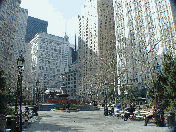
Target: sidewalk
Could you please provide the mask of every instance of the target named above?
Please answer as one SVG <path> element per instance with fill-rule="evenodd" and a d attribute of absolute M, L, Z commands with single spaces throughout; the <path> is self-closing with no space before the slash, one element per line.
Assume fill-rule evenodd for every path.
<path fill-rule="evenodd" d="M 167 127 L 155 127 L 157 126 L 153 123 L 148 123 L 148 124 L 147 126 L 143 126 L 144 122 L 145 121 L 130 121 L 131 123 L 124 125 L 126 126 L 122 126 L 114 127 L 117 129 L 113 132 L 117 131 L 120 132 L 125 132 L 123 131 L 127 132 L 125 131 L 132 132 L 169 132 L 172 130 Z"/>
<path fill-rule="evenodd" d="M 50 132 L 59 131 L 65 132 L 69 131 L 74 132 L 171 132 L 171 129 L 168 129 L 168 127 L 158 127 L 153 123 L 149 123 L 148 126 L 143 126 L 144 122 L 145 121 L 133 121 L 129 120 L 127 121 L 123 121 L 123 119 L 118 119 L 117 117 L 109 116 L 103 116 L 103 111 L 84 111 L 67 113 L 65 112 L 45 111 L 39 111 L 39 118 L 33 122 L 26 128 L 26 132 L 37 131 L 46 131 Z"/>

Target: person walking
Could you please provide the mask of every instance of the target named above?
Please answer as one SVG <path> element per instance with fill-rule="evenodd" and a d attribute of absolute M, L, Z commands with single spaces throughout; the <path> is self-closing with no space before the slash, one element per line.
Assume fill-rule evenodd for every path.
<path fill-rule="evenodd" d="M 67 102 L 67 112 L 70 113 L 70 110 L 69 112 L 70 105 L 68 101 Z"/>

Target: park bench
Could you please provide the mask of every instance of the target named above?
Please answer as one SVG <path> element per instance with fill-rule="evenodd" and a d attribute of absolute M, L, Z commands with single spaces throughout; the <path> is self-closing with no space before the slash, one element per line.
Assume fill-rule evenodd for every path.
<path fill-rule="evenodd" d="M 142 120 L 140 119 L 144 120 L 146 115 L 150 114 L 149 113 L 148 111 L 135 111 L 134 113 L 134 117 L 135 119 L 139 119 Z"/>

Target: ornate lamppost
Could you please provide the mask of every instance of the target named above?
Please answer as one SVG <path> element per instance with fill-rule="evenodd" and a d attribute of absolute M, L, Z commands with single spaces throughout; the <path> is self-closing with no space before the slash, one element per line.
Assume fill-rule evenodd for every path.
<path fill-rule="evenodd" d="M 18 95 L 20 98 L 20 132 L 22 132 L 22 78 L 23 76 L 22 75 L 23 69 L 25 65 L 25 61 L 23 55 L 22 57 L 22 52 L 17 60 L 17 67 L 19 72 L 18 79 L 17 94 L 20 94 Z"/>
<path fill-rule="evenodd" d="M 65 78 L 66 76 L 64 72 L 60 75 L 62 75 L 62 80 L 63 82 L 61 88 L 63 91 L 62 95 L 63 94 L 67 94 L 67 89 L 66 91 L 67 87 L 65 85 Z"/>
<path fill-rule="evenodd" d="M 124 92 L 125 93 L 126 101 L 124 102 L 128 102 L 128 92 L 126 88 Z M 126 105 L 127 105 L 127 104 L 126 103 Z"/>
<path fill-rule="evenodd" d="M 105 102 L 104 109 L 104 115 L 107 116 L 108 114 L 107 100 L 107 82 L 105 80 L 104 89 L 105 93 L 104 97 L 105 95 L 104 100 L 104 104 Z"/>
<path fill-rule="evenodd" d="M 40 83 L 38 79 L 37 78 L 36 85 L 36 101 L 37 107 L 38 109 L 39 96 L 39 90 L 38 86 Z"/>

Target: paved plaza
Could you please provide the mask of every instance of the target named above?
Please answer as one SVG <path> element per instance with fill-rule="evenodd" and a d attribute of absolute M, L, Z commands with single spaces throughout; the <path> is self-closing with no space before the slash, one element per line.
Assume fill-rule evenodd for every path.
<path fill-rule="evenodd" d="M 143 126 L 144 122 L 145 121 L 130 121 L 132 120 L 124 121 L 116 117 L 110 116 L 105 116 L 104 117 L 103 112 L 102 110 L 100 111 L 89 111 L 69 112 L 71 113 L 56 111 L 39 111 L 39 115 L 38 119 L 28 125 L 25 129 L 26 132 L 77 132 L 166 132 L 171 130 L 166 127 L 156 127 L 154 123 L 149 123 L 148 126 Z"/>

